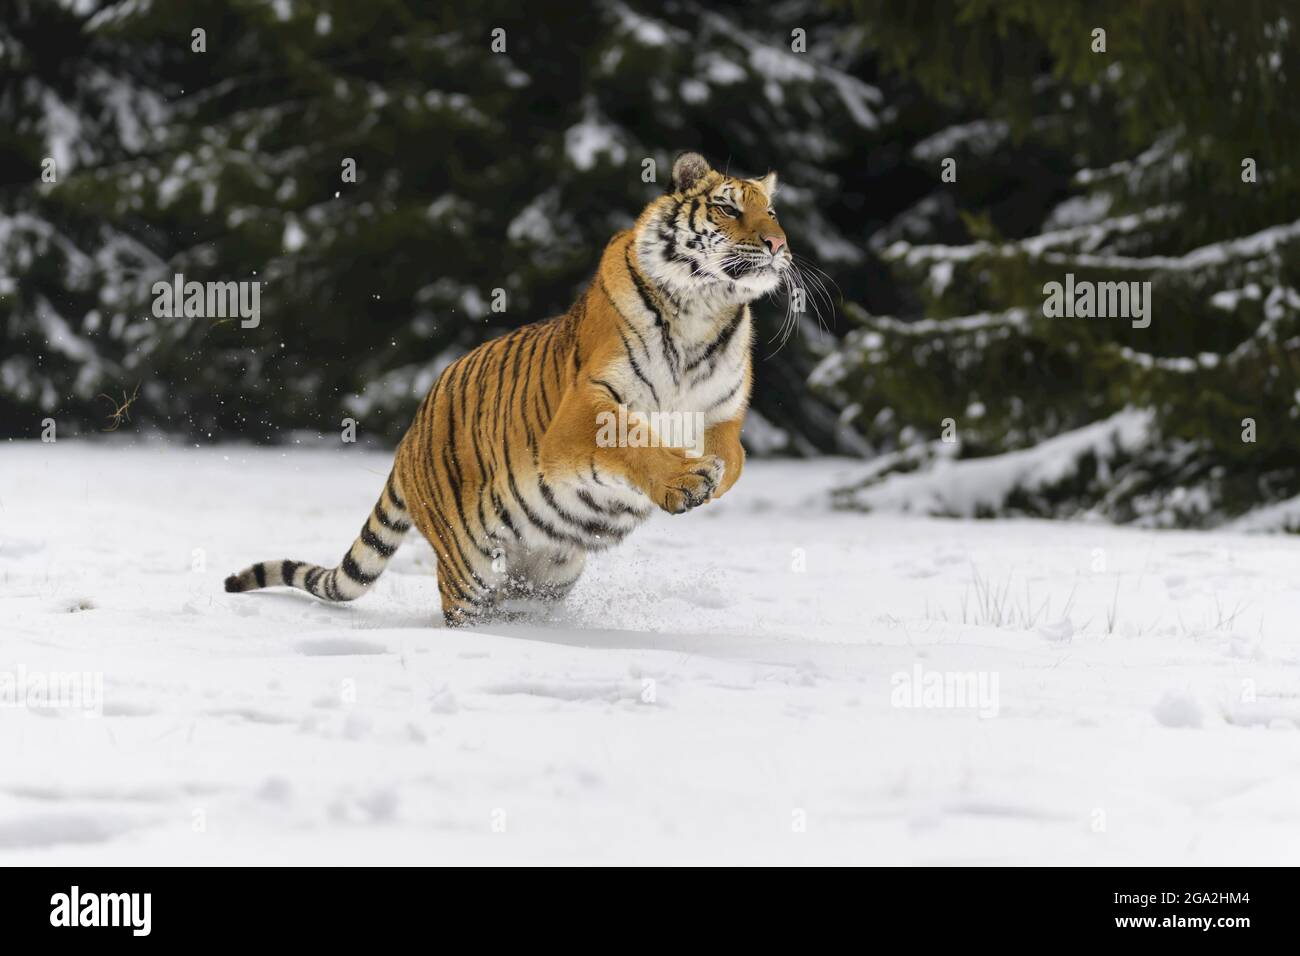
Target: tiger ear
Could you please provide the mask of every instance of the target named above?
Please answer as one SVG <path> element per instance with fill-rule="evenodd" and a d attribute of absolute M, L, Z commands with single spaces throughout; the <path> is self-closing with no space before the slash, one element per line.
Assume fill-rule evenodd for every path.
<path fill-rule="evenodd" d="M 682 192 L 690 190 L 705 176 L 713 171 L 707 160 L 697 152 L 685 152 L 678 155 L 673 164 L 671 176 L 670 192 Z"/>
<path fill-rule="evenodd" d="M 776 173 L 773 170 L 760 180 L 757 181 L 766 194 L 769 200 L 773 199 L 776 194 L 778 182 Z"/>

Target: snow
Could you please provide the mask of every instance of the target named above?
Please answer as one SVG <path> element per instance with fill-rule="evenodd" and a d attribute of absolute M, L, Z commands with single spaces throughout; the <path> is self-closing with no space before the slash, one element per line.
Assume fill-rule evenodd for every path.
<path fill-rule="evenodd" d="M 507 229 L 507 237 L 513 242 L 527 242 L 542 246 L 550 246 L 558 240 L 553 223 L 560 211 L 560 198 L 558 190 L 551 189 L 536 197 L 512 220 Z"/>
<path fill-rule="evenodd" d="M 863 129 L 874 130 L 879 126 L 879 120 L 873 107 L 879 106 L 883 98 L 879 90 L 846 73 L 829 68 L 823 68 L 825 77 L 835 88 L 854 122 Z"/>
<path fill-rule="evenodd" d="M 777 108 L 784 104 L 787 85 L 810 84 L 821 78 L 830 83 L 844 105 L 851 120 L 862 129 L 875 130 L 880 124 L 874 108 L 884 102 L 881 91 L 856 77 L 830 65 L 789 49 L 768 44 L 757 35 L 745 32 L 718 15 L 710 13 L 703 18 L 718 34 L 742 45 L 748 52 L 749 67 L 752 73 L 763 80 L 763 89 L 770 103 Z M 725 76 L 732 71 L 719 60 L 710 63 L 709 79 L 720 84 L 738 81 Z M 731 67 L 743 76 L 744 72 L 738 67 Z"/>
<path fill-rule="evenodd" d="M 1213 294 L 1210 299 L 1211 306 L 1228 311 L 1234 311 L 1242 300 L 1257 301 L 1262 297 L 1261 287 L 1256 283 L 1252 282 L 1241 288 L 1237 289 L 1222 290 Z"/>
<path fill-rule="evenodd" d="M 1136 258 L 1115 256 L 1083 255 L 1073 260 L 1078 267 L 1099 268 L 1115 267 L 1140 270 L 1197 272 L 1235 261 L 1258 258 L 1273 254 L 1280 254 L 1300 238 L 1300 219 L 1289 223 L 1274 225 L 1247 236 L 1220 241 L 1197 248 L 1177 257 L 1153 256 Z"/>
<path fill-rule="evenodd" d="M 86 139 L 80 118 L 54 92 L 46 90 L 42 96 L 42 120 L 45 145 L 54 161 L 59 182 L 68 175 L 76 157 L 76 147 Z"/>
<path fill-rule="evenodd" d="M 50 706 L 0 707 L 0 852 L 7 863 L 768 863 L 1287 863 L 1300 847 L 1297 666 L 1300 661 L 1300 541 L 1227 532 L 1158 532 L 1069 523 L 956 521 L 829 511 L 826 494 L 862 472 L 860 461 L 752 462 L 730 496 L 682 517 L 658 516 L 617 550 L 595 558 L 567 606 L 553 619 L 455 632 L 437 625 L 430 548 L 410 539 L 371 593 L 353 605 L 330 606 L 295 592 L 223 593 L 223 575 L 258 558 L 338 559 L 354 536 L 384 480 L 390 457 L 360 449 L 198 448 L 107 440 L 9 443 L 0 450 L 0 673 L 102 675 L 102 717 Z"/>
<path fill-rule="evenodd" d="M 710 83 L 721 86 L 737 84 L 746 80 L 748 76 L 742 67 L 719 54 L 711 52 L 697 57 L 697 62 L 700 66 L 697 72 L 702 73 Z"/>
<path fill-rule="evenodd" d="M 709 86 L 701 81 L 691 78 L 687 78 L 680 83 L 679 90 L 681 97 L 686 103 L 699 104 L 706 102 L 711 94 Z"/>
<path fill-rule="evenodd" d="M 1237 531 L 1281 531 L 1300 532 L 1300 495 L 1286 500 L 1257 508 L 1231 522 L 1229 527 Z M 1299 396 L 1296 404 L 1300 404 Z"/>
<path fill-rule="evenodd" d="M 612 4 L 612 9 L 622 28 L 626 31 L 642 46 L 654 48 L 664 47 L 674 42 L 684 43 L 689 42 L 689 34 L 682 30 L 668 26 L 660 21 L 651 19 L 632 10 L 623 3 Z"/>
<path fill-rule="evenodd" d="M 977 120 L 941 129 L 912 146 L 911 155 L 919 161 L 934 162 L 963 153 L 979 157 L 989 156 L 1004 145 L 1009 135 L 1009 124 L 999 120 Z"/>
<path fill-rule="evenodd" d="M 44 296 L 37 296 L 34 311 L 38 327 L 49 349 L 82 363 L 94 364 L 98 362 L 98 357 L 91 343 L 77 335 L 66 320 Z"/>
<path fill-rule="evenodd" d="M 1113 201 L 1110 195 L 1103 193 L 1094 195 L 1074 196 L 1063 201 L 1053 208 L 1043 223 L 1044 232 L 1052 232 L 1093 225 L 1105 219 L 1110 211 Z"/>
<path fill-rule="evenodd" d="M 814 81 L 817 75 L 817 68 L 804 57 L 798 54 L 767 45 L 756 45 L 749 52 L 749 61 L 751 69 L 755 75 L 769 81 L 781 84 L 802 82 L 807 83 Z"/>
<path fill-rule="evenodd" d="M 579 170 L 586 171 L 594 168 L 599 158 L 604 154 L 613 165 L 623 162 L 627 155 L 627 149 L 619 139 L 620 133 L 616 127 L 589 111 L 585 118 L 568 129 L 565 134 L 565 149 L 570 161 Z"/>
<path fill-rule="evenodd" d="M 1053 437 L 1029 448 L 983 458 L 939 459 L 931 469 L 888 476 L 851 494 L 852 505 L 866 510 L 968 517 L 1001 511 L 1013 492 L 1048 489 L 1075 474 L 1080 460 L 1088 454 L 1104 462 L 1118 451 L 1131 452 L 1151 442 L 1153 415 L 1149 410 L 1127 409 L 1108 418 Z"/>
<path fill-rule="evenodd" d="M 954 264 L 949 261 L 939 261 L 931 266 L 929 273 L 929 284 L 933 295 L 940 297 L 950 284 L 953 278 Z"/>
<path fill-rule="evenodd" d="M 1086 225 L 1064 228 L 1008 243 L 993 243 L 983 240 L 959 246 L 936 244 L 914 245 L 902 239 L 892 243 L 883 251 L 887 260 L 903 259 L 909 266 L 918 267 L 937 262 L 965 262 L 996 255 L 1009 256 L 1023 254 L 1035 260 L 1064 249 L 1093 250 L 1112 240 L 1115 235 L 1133 234 L 1152 225 L 1172 218 L 1179 211 L 1174 205 L 1154 206 L 1139 213 L 1119 216 Z M 1185 268 L 1178 265 L 1182 260 L 1163 257 L 1141 259 L 1110 256 L 1107 261 L 1122 263 L 1131 268 L 1146 266 L 1153 268 Z M 1260 245 L 1270 241 L 1267 230 L 1252 239 L 1254 246 L 1241 239 L 1239 256 L 1261 250 Z M 1096 256 L 1071 257 L 1070 262 L 1094 264 L 1103 258 Z M 1271 241 L 1276 242 L 1289 237 L 1290 233 L 1279 227 Z"/>
<path fill-rule="evenodd" d="M 307 234 L 296 219 L 289 217 L 286 221 L 282 239 L 282 248 L 290 254 L 298 251 L 307 243 Z"/>

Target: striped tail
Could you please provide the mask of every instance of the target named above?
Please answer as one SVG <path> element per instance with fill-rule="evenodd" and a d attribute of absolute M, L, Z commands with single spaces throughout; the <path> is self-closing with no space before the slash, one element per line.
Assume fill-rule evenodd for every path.
<path fill-rule="evenodd" d="M 257 563 L 225 579 L 226 592 L 241 592 L 282 585 L 292 586 L 329 601 L 351 601 L 365 593 L 379 576 L 411 527 L 409 515 L 394 476 L 390 473 L 386 486 L 358 537 L 337 567 L 332 569 L 290 560 Z"/>

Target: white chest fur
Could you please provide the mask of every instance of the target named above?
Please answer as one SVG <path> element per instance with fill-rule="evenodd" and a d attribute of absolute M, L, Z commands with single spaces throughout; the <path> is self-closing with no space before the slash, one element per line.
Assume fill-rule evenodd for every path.
<path fill-rule="evenodd" d="M 734 418 L 747 401 L 745 378 L 753 332 L 749 306 L 732 305 L 719 312 L 693 314 L 685 310 L 675 314 L 639 317 L 650 321 L 640 322 L 633 316 L 623 330 L 624 352 L 606 371 L 606 376 L 630 410 L 643 413 L 660 412 L 694 416 L 707 425 Z"/>

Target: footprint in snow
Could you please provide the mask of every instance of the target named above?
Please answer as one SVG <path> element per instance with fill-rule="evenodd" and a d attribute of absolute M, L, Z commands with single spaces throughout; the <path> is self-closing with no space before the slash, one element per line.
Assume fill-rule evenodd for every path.
<path fill-rule="evenodd" d="M 1173 728 L 1197 728 L 1201 726 L 1203 719 L 1202 709 L 1194 697 L 1185 691 L 1172 691 L 1165 694 L 1153 709 L 1153 715 L 1162 726 Z"/>
<path fill-rule="evenodd" d="M 294 645 L 297 652 L 305 656 L 381 655 L 389 653 L 388 648 L 377 643 L 351 638 L 321 638 L 302 641 Z"/>

